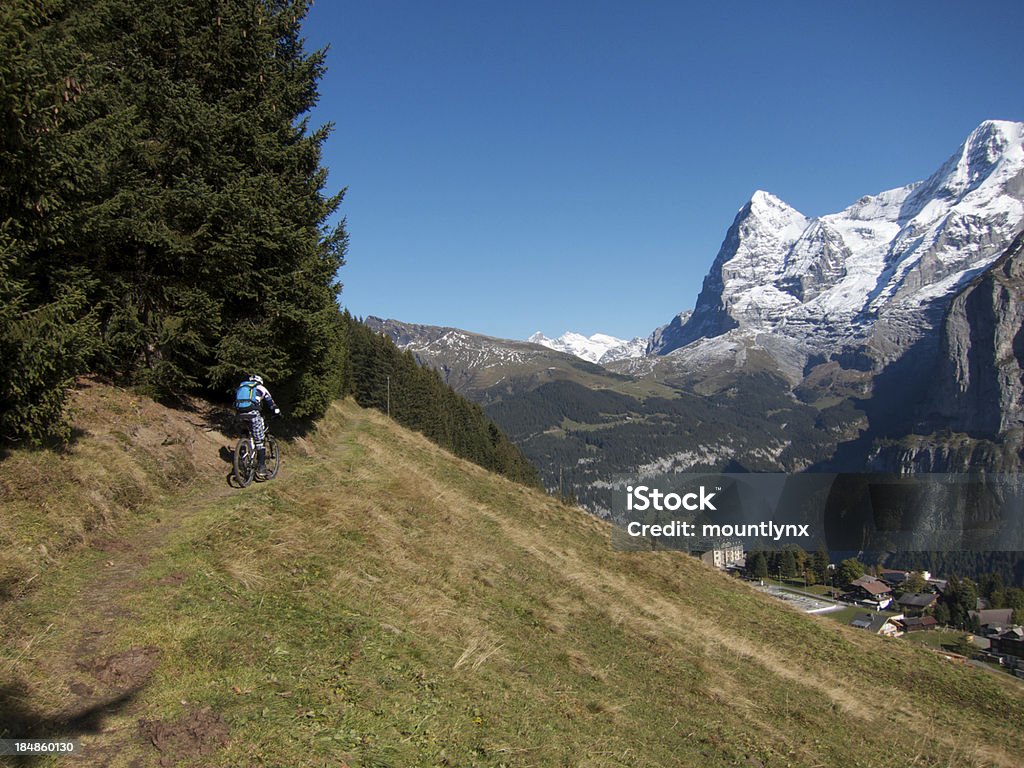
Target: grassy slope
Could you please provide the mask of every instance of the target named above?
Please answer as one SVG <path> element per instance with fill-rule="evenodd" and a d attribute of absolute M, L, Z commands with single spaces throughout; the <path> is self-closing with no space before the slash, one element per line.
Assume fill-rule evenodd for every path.
<path fill-rule="evenodd" d="M 88 765 L 154 765 L 188 755 L 203 766 L 471 766 L 907 765 L 926 766 L 1017 765 L 1024 748 L 1024 700 L 1018 683 L 941 660 L 924 650 L 800 615 L 685 556 L 668 553 L 614 553 L 605 524 L 456 459 L 378 415 L 345 403 L 334 406 L 314 437 L 287 446 L 279 480 L 243 491 L 225 492 L 223 463 L 192 465 L 190 492 L 152 494 L 133 516 L 107 525 L 98 542 L 47 562 L 22 597 L 1 606 L 0 682 L 10 715 L 49 722 L 51 733 L 81 732 Z M 73 479 L 77 463 L 105 453 L 112 468 L 130 461 L 97 423 L 69 457 L 14 455 L 0 469 L 56 462 Z M 191 744 L 174 736 L 173 725 L 204 720 L 229 735 Z M 176 448 L 153 443 L 138 454 L 151 466 Z M 64 501 L 97 493 L 72 479 L 63 490 Z M 18 487 L 5 482 L 4 509 L 16 507 Z M 194 446 L 215 453 L 216 436 Z M 61 516 L 61 507 L 51 504 L 41 517 Z M 152 723 L 166 723 L 172 736 L 161 736 Z M 102 389 L 117 404 L 127 396 Z M 139 674 L 121 669 L 132 658 Z"/>

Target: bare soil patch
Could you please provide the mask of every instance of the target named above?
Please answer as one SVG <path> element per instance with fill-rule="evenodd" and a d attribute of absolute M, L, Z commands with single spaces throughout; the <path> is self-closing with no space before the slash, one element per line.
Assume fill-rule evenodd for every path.
<path fill-rule="evenodd" d="M 106 686 L 119 690 L 138 687 L 144 684 L 152 674 L 160 659 L 160 649 L 154 646 L 134 648 L 86 663 L 79 663 L 79 667 L 90 674 Z"/>
<path fill-rule="evenodd" d="M 139 720 L 139 733 L 142 738 L 153 745 L 161 754 L 159 763 L 162 768 L 168 768 L 186 760 L 194 761 L 212 753 L 227 744 L 229 729 L 222 716 L 208 707 L 189 712 L 177 720 L 170 722 L 159 720 Z"/>

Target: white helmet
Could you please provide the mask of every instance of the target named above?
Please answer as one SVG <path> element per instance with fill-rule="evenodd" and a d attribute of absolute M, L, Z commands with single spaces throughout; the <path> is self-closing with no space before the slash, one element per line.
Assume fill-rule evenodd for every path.
<path fill-rule="evenodd" d="M 254 382 L 259 385 L 263 385 L 263 380 L 261 376 L 254 374 L 249 375 L 249 380 Z"/>

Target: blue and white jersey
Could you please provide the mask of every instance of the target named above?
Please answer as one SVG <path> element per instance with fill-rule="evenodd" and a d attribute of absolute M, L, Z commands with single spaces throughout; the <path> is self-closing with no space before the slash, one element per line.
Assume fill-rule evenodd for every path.
<path fill-rule="evenodd" d="M 269 410 L 274 410 L 276 406 L 270 392 L 265 386 L 261 384 L 256 387 L 253 394 L 254 399 L 257 405 L 261 407 L 265 401 Z"/>

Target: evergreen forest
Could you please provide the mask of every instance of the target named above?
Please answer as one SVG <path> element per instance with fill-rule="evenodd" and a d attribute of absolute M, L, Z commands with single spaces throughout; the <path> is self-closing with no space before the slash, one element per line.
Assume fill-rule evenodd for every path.
<path fill-rule="evenodd" d="M 223 401 L 242 375 L 259 371 L 292 418 L 306 423 L 323 414 L 331 400 L 350 394 L 366 405 L 379 406 L 377 381 L 394 378 L 396 416 L 464 457 L 520 479 L 530 479 L 534 470 L 478 408 L 463 402 L 430 374 L 359 330 L 339 308 L 339 273 L 348 250 L 345 221 L 335 218 L 345 190 L 329 195 L 321 152 L 333 126 L 312 127 L 308 120 L 325 66 L 325 51 L 305 51 L 300 28 L 310 3 L 304 0 L 176 0 L 142 4 L 121 0 L 11 0 L 0 6 L 0 399 L 0 441 L 31 444 L 66 441 L 71 435 L 65 403 L 77 376 L 92 374 L 166 398 L 191 393 Z"/>

